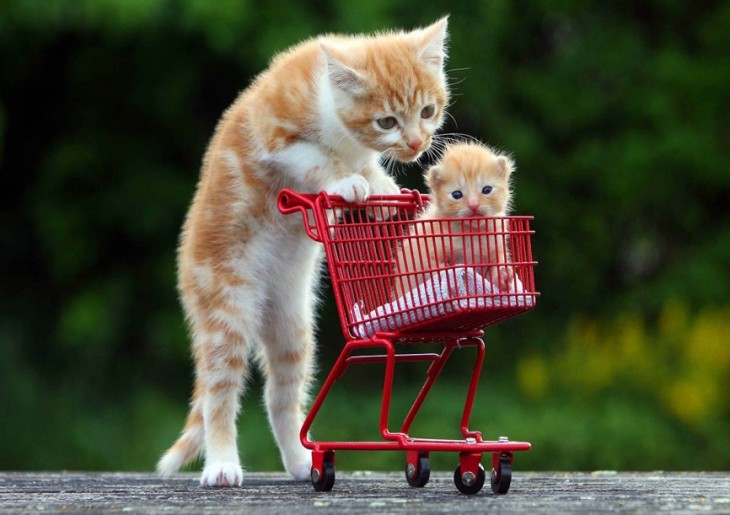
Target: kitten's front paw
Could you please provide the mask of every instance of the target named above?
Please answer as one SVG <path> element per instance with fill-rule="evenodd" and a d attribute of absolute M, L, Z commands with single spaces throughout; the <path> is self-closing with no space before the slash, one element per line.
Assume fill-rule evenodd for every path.
<path fill-rule="evenodd" d="M 382 173 L 370 178 L 371 193 L 375 195 L 395 195 L 400 194 L 400 188 L 393 179 L 383 171 Z M 377 210 L 373 213 L 378 221 L 394 216 L 397 212 L 397 208 L 388 208 L 383 210 Z"/>
<path fill-rule="evenodd" d="M 225 487 L 242 486 L 243 472 L 241 466 L 233 462 L 217 462 L 205 466 L 200 481 L 201 486 L 214 487 Z"/>
<path fill-rule="evenodd" d="M 342 196 L 346 202 L 362 202 L 368 198 L 370 191 L 370 187 L 366 179 L 360 175 L 353 174 L 330 184 L 326 189 L 328 194 Z"/>
<path fill-rule="evenodd" d="M 370 185 L 372 194 L 379 195 L 393 195 L 400 194 L 401 189 L 392 177 L 384 174 L 374 179 L 371 179 Z"/>

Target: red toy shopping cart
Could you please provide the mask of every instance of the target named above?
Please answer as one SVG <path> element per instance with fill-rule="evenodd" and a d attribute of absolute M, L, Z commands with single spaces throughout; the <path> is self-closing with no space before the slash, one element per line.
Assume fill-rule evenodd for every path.
<path fill-rule="evenodd" d="M 535 290 L 531 241 L 530 217 L 521 216 L 443 220 L 420 220 L 416 218 L 430 199 L 416 191 L 404 190 L 401 195 L 371 196 L 366 202 L 354 204 L 324 193 L 314 195 L 281 190 L 277 206 L 283 214 L 300 213 L 308 236 L 324 245 L 334 296 L 346 343 L 309 411 L 300 433 L 302 444 L 313 452 L 312 483 L 317 491 L 329 491 L 335 483 L 334 459 L 336 450 L 405 450 L 407 483 L 418 488 L 427 484 L 430 474 L 429 452 L 441 451 L 460 453 L 453 480 L 458 490 L 466 494 L 479 493 L 485 481 L 482 454 L 491 453 L 491 489 L 504 495 L 510 487 L 513 453 L 530 449 L 531 443 L 511 441 L 505 437 L 485 441 L 481 433 L 468 427 L 485 353 L 481 329 L 534 308 L 539 293 Z M 380 441 L 314 441 L 307 435 L 332 386 L 352 364 L 381 363 L 385 368 L 380 414 Z M 415 438 L 408 435 L 413 421 L 454 349 L 476 347 L 476 355 L 461 419 L 461 440 Z M 430 362 L 425 381 L 397 432 L 391 431 L 388 420 L 396 362 Z M 416 343 L 440 344 L 440 352 L 415 352 Z"/>

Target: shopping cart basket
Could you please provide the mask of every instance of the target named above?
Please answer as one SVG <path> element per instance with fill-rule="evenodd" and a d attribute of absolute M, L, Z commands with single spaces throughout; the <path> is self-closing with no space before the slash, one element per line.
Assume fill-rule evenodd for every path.
<path fill-rule="evenodd" d="M 531 443 L 511 441 L 505 437 L 484 441 L 481 432 L 468 428 L 485 352 L 481 329 L 534 308 L 539 293 L 535 290 L 531 241 L 530 217 L 521 216 L 443 220 L 417 220 L 429 198 L 416 191 L 403 190 L 401 195 L 371 196 L 366 202 L 354 204 L 324 193 L 313 195 L 281 190 L 277 204 L 283 214 L 301 213 L 307 235 L 324 246 L 335 300 L 346 343 L 308 413 L 300 433 L 302 444 L 312 451 L 312 484 L 317 491 L 329 491 L 335 483 L 335 450 L 405 450 L 407 483 L 418 488 L 427 484 L 430 474 L 429 453 L 439 451 L 459 452 L 459 463 L 453 476 L 457 489 L 467 495 L 479 492 L 485 481 L 482 454 L 491 453 L 491 489 L 496 493 L 505 494 L 510 487 L 513 453 L 530 449 Z M 384 363 L 385 373 L 380 412 L 380 441 L 311 441 L 309 431 L 330 389 L 351 364 Z M 461 419 L 461 440 L 414 438 L 408 432 L 431 389 L 454 349 L 475 346 L 476 354 Z M 430 362 L 424 383 L 402 423 L 399 431 L 391 431 L 388 421 L 396 362 Z M 404 353 L 404 346 L 417 343 L 441 343 L 440 352 L 413 352 L 414 344 Z M 371 354 L 375 348 L 382 354 Z"/>

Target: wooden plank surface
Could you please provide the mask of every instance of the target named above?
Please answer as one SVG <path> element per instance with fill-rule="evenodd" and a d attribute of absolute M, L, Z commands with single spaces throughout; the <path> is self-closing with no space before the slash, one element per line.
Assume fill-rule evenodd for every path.
<path fill-rule="evenodd" d="M 410 488 L 401 473 L 382 473 L 376 472 L 338 473 L 334 489 L 327 493 L 316 493 L 309 483 L 294 482 L 282 473 L 247 473 L 244 487 L 228 489 L 211 489 L 198 486 L 196 474 L 182 474 L 163 480 L 150 473 L 94 473 L 0 472 L 0 513 L 103 511 L 107 512 L 184 513 L 219 512 L 274 513 L 474 513 L 479 512 L 580 513 L 602 511 L 625 512 L 707 512 L 730 513 L 730 473 L 685 472 L 681 473 L 623 473 L 608 472 L 578 473 L 514 472 L 511 489 L 507 495 L 493 495 L 488 482 L 479 494 L 471 496 L 460 495 L 453 483 L 453 473 L 433 472 L 429 483 L 423 488 Z"/>

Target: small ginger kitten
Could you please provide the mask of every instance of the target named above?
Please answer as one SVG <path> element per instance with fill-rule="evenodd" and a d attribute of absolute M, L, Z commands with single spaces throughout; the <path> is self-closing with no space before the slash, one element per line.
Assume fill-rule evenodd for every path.
<path fill-rule="evenodd" d="M 431 194 L 431 200 L 412 228 L 411 233 L 403 242 L 396 256 L 396 270 L 407 275 L 396 280 L 393 297 L 397 298 L 427 280 L 431 274 L 416 272 L 436 270 L 444 265 L 488 263 L 508 263 L 509 259 L 506 236 L 484 236 L 485 232 L 504 232 L 509 227 L 498 220 L 464 220 L 465 218 L 506 216 L 510 208 L 511 196 L 510 178 L 515 165 L 508 156 L 497 153 L 483 145 L 471 142 L 452 144 L 446 147 L 442 159 L 425 173 L 424 178 Z M 490 267 L 489 279 L 503 292 L 509 291 L 514 279 L 512 268 L 508 266 Z M 463 236 L 470 231 L 478 231 L 481 236 Z"/>
<path fill-rule="evenodd" d="M 310 477 L 311 453 L 302 446 L 299 436 L 313 364 L 312 356 L 315 345 L 313 325 L 322 255 L 321 245 L 307 238 L 300 217 L 286 217 L 277 212 L 277 193 L 283 188 L 314 193 L 324 190 L 350 201 L 363 201 L 371 194 L 396 194 L 401 190 L 380 164 L 381 158 L 411 162 L 427 150 L 443 119 L 449 96 L 444 71 L 447 21 L 446 17 L 430 26 L 409 32 L 392 32 L 366 36 L 326 36 L 308 40 L 275 57 L 266 71 L 259 75 L 222 116 L 205 155 L 198 187 L 184 225 L 178 255 L 178 286 L 191 335 L 195 366 L 195 381 L 189 414 L 181 436 L 159 461 L 157 470 L 167 476 L 203 453 L 205 461 L 200 484 L 208 486 L 233 486 L 242 484 L 242 470 L 238 456 L 236 420 L 252 357 L 266 376 L 265 401 L 270 422 L 286 470 L 299 481 Z"/>

